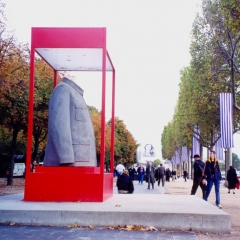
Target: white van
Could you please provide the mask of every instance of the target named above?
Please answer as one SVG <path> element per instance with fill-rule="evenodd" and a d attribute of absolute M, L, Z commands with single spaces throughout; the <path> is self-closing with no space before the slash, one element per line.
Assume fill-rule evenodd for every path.
<path fill-rule="evenodd" d="M 13 175 L 14 177 L 17 176 L 15 177 L 19 176 L 23 176 L 21 177 L 25 176 L 25 163 L 15 163 L 14 166 Z"/>

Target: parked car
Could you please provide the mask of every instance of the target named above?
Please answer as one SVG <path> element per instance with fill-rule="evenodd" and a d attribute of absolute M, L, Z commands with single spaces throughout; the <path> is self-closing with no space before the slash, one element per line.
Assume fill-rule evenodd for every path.
<path fill-rule="evenodd" d="M 221 176 L 222 176 L 222 180 L 226 180 L 225 173 L 222 173 Z"/>
<path fill-rule="evenodd" d="M 13 176 L 16 177 L 24 177 L 25 175 L 25 163 L 15 163 L 14 165 Z"/>

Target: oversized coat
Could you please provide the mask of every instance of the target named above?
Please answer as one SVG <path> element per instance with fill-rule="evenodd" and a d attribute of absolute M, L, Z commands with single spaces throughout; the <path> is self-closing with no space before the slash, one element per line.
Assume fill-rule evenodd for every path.
<path fill-rule="evenodd" d="M 44 166 L 57 166 L 61 165 L 74 166 L 97 166 L 96 154 L 95 139 L 93 127 L 90 115 L 86 104 L 83 98 L 83 90 L 75 83 L 67 78 L 63 78 L 62 82 L 58 84 L 54 90 L 50 99 L 49 107 L 48 130 L 48 136 L 46 150 L 44 160 Z"/>

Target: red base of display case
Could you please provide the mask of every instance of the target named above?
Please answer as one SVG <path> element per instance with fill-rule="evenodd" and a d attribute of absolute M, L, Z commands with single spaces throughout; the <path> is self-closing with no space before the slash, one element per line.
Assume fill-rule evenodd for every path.
<path fill-rule="evenodd" d="M 108 173 L 100 174 L 100 167 L 36 167 L 35 172 L 33 173 L 28 173 L 28 181 L 26 181 L 25 186 L 24 201 L 31 201 L 54 202 L 102 202 L 109 198 L 113 195 L 113 173 Z"/>

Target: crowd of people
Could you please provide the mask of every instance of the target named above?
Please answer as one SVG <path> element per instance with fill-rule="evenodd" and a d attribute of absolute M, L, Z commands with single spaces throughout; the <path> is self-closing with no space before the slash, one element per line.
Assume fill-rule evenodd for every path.
<path fill-rule="evenodd" d="M 177 173 L 175 169 L 171 171 L 169 168 L 165 169 L 161 163 L 156 169 L 153 165 L 152 167 L 152 162 L 148 162 L 147 166 L 145 167 L 141 163 L 137 168 L 132 165 L 128 168 L 124 168 L 126 167 L 121 163 L 123 162 L 119 162 L 117 166 L 115 167 L 114 172 L 114 177 L 117 177 L 117 182 L 118 192 L 123 194 L 124 193 L 133 193 L 134 189 L 133 181 L 138 179 L 139 184 L 143 184 L 144 178 L 148 184 L 148 188 L 146 189 L 150 189 L 150 186 L 153 190 L 155 182 L 157 182 L 158 186 L 162 185 L 163 188 L 164 186 L 165 181 L 169 182 L 171 177 L 174 182 L 177 178 Z"/>
<path fill-rule="evenodd" d="M 143 184 L 144 177 L 147 183 L 147 189 L 154 189 L 155 182 L 157 182 L 157 185 L 164 187 L 165 181 L 169 182 L 171 177 L 173 182 L 180 177 L 176 170 L 174 169 L 171 171 L 168 167 L 167 169 L 161 164 L 156 169 L 152 164 L 152 162 L 148 162 L 146 169 L 141 163 L 136 169 L 133 165 L 126 170 L 124 166 L 120 161 L 115 169 L 114 176 L 117 176 L 117 181 L 118 193 L 134 193 L 134 188 L 133 181 L 138 180 L 139 184 Z M 193 183 L 191 191 L 191 195 L 195 195 L 199 186 L 202 191 L 202 196 L 203 200 L 208 201 L 209 196 L 211 192 L 213 185 L 215 189 L 215 203 L 217 207 L 221 209 L 223 207 L 220 203 L 220 182 L 222 179 L 221 173 L 218 160 L 216 157 L 215 151 L 211 151 L 210 156 L 205 163 L 201 160 L 199 155 L 194 155 L 194 163 L 193 168 L 194 172 L 193 179 Z M 226 183 L 228 188 L 228 193 L 230 194 L 232 189 L 233 194 L 235 194 L 236 185 L 239 186 L 239 180 L 237 176 L 236 171 L 231 165 L 227 173 Z M 183 172 L 183 176 L 184 181 L 187 181 L 188 173 L 185 168 Z"/>

